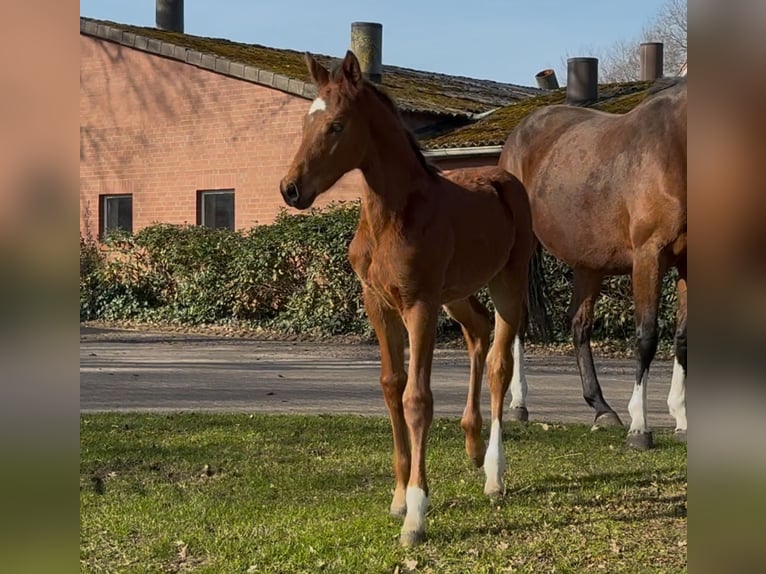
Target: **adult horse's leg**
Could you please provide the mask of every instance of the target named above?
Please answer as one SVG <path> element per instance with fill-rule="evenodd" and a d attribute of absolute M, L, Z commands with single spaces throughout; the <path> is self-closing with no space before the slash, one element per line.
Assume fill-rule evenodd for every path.
<path fill-rule="evenodd" d="M 525 372 L 525 360 L 523 344 L 519 335 L 514 338 L 513 347 L 513 355 L 514 363 L 513 373 L 510 385 L 511 399 L 509 414 L 509 419 L 524 422 L 528 421 L 528 410 L 526 406 L 526 399 L 528 387 Z"/>
<path fill-rule="evenodd" d="M 407 511 L 400 536 L 400 542 L 404 547 L 422 542 L 425 538 L 425 516 L 428 505 L 428 490 L 425 465 L 427 436 L 433 417 L 433 399 L 430 387 L 430 379 L 439 306 L 425 301 L 419 301 L 403 312 L 404 321 L 409 334 L 410 350 L 409 367 L 407 381 L 403 396 L 404 417 L 408 428 L 412 462 L 406 492 Z"/>
<path fill-rule="evenodd" d="M 473 295 L 468 298 L 452 302 L 443 306 L 448 314 L 461 325 L 462 331 L 466 341 L 470 357 L 470 374 L 468 395 L 466 405 L 461 420 L 461 426 L 465 433 L 465 446 L 467 454 L 476 467 L 481 467 L 484 463 L 485 445 L 481 436 L 482 420 L 480 409 L 480 399 L 481 383 L 485 365 L 490 336 L 490 324 L 488 311 Z"/>
<path fill-rule="evenodd" d="M 594 271 L 576 267 L 573 272 L 573 295 L 569 310 L 571 320 L 573 339 L 582 385 L 584 399 L 596 412 L 594 425 L 599 427 L 608 426 L 623 426 L 619 417 L 605 401 L 595 370 L 590 342 L 591 338 L 594 306 L 602 285 L 603 275 Z"/>
<path fill-rule="evenodd" d="M 675 358 L 670 390 L 667 401 L 670 414 L 676 419 L 675 438 L 685 443 L 687 426 L 686 409 L 686 384 L 687 362 L 687 286 L 686 261 L 684 260 L 678 267 L 679 277 L 677 283 L 678 307 L 678 319 L 675 337 Z"/>
<path fill-rule="evenodd" d="M 526 287 L 526 262 L 515 261 L 494 278 L 489 284 L 490 293 L 496 309 L 495 336 L 487 359 L 488 377 L 491 400 L 491 418 L 490 437 L 484 464 L 486 479 L 484 493 L 490 496 L 498 496 L 504 492 L 503 477 L 506 464 L 502 438 L 503 407 L 506 393 L 509 387 L 514 368 L 513 344 L 518 334 L 522 317 Z"/>
<path fill-rule="evenodd" d="M 401 318 L 397 312 L 387 307 L 371 292 L 365 288 L 364 293 L 365 309 L 379 341 L 381 361 L 380 380 L 392 427 L 394 448 L 393 465 L 396 483 L 395 490 L 390 507 L 390 513 L 395 516 L 404 516 L 406 512 L 406 487 L 410 472 L 410 453 L 407 434 L 407 429 L 404 417 L 402 397 L 407 380 L 404 364 L 404 331 Z"/>
<path fill-rule="evenodd" d="M 628 446 L 645 451 L 653 446 L 653 438 L 647 424 L 647 391 L 649 368 L 656 352 L 658 335 L 657 330 L 657 316 L 662 276 L 659 256 L 656 250 L 646 247 L 636 251 L 633 264 L 632 283 L 635 308 L 637 369 L 633 393 L 628 406 L 631 422 L 627 440 Z"/>

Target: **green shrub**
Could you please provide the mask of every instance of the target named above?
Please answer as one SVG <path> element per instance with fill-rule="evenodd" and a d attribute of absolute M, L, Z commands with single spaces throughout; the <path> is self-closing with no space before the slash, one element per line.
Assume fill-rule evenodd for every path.
<path fill-rule="evenodd" d="M 100 283 L 101 270 L 104 265 L 104 258 L 96 242 L 90 237 L 80 236 L 80 321 L 91 320 L 99 317 L 99 311 L 96 298 L 102 290 Z"/>
<path fill-rule="evenodd" d="M 257 326 L 280 332 L 323 335 L 356 335 L 373 337 L 363 309 L 360 284 L 348 262 L 347 251 L 359 218 L 359 202 L 337 204 L 302 216 L 282 211 L 273 224 L 255 227 L 245 232 L 214 230 L 200 226 L 157 224 L 143 229 L 134 235 L 113 234 L 106 240 L 103 252 L 93 240 L 80 238 L 80 319 L 159 321 L 191 325 L 214 324 Z M 631 340 L 635 333 L 629 277 L 612 277 L 606 279 L 594 320 L 594 340 Z M 542 259 L 541 276 L 553 343 L 571 340 L 567 310 L 572 289 L 572 270 L 545 253 Z M 663 287 L 659 323 L 661 340 L 671 341 L 675 323 L 675 303 L 674 274 L 669 274 Z M 439 322 L 440 337 L 460 337 L 460 328 L 443 314 Z M 492 309 L 486 288 L 479 293 L 479 298 Z M 540 340 L 539 330 L 531 329 L 529 340 Z"/>
<path fill-rule="evenodd" d="M 633 340 L 635 333 L 631 282 L 629 275 L 606 277 L 595 307 L 593 327 L 593 340 Z M 571 340 L 571 329 L 568 310 L 572 294 L 572 269 L 547 253 L 543 254 L 544 289 L 546 305 L 552 329 L 552 340 L 558 342 Z M 673 270 L 664 277 L 660 303 L 658 325 L 660 340 L 667 342 L 672 340 L 675 329 L 676 299 L 675 283 L 677 278 L 677 272 Z"/>

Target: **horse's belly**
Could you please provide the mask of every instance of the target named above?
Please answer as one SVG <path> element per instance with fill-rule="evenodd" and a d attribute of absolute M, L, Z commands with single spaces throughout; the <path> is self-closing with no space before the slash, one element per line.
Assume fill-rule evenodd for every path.
<path fill-rule="evenodd" d="M 614 228 L 608 230 L 588 225 L 558 225 L 555 220 L 549 218 L 535 226 L 535 232 L 543 247 L 550 253 L 571 267 L 583 267 L 591 269 L 603 270 L 606 274 L 619 274 L 629 272 L 632 266 L 632 250 L 628 240 L 621 233 L 617 233 Z"/>
<path fill-rule="evenodd" d="M 530 201 L 535 234 L 546 250 L 570 266 L 602 270 L 608 274 L 628 272 L 632 266 L 632 251 L 629 233 L 629 221 L 627 213 L 620 205 L 613 202 L 605 195 L 578 191 L 574 193 L 570 190 L 579 186 L 566 189 L 546 190 L 537 187 L 531 195 Z M 552 196 L 556 198 L 555 202 L 551 201 Z"/>

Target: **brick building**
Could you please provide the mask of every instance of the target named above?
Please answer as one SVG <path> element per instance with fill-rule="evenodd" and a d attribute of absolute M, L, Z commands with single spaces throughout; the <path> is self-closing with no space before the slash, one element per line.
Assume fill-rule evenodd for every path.
<path fill-rule="evenodd" d="M 240 229 L 272 221 L 283 204 L 277 186 L 299 144 L 302 120 L 316 92 L 307 75 L 302 53 L 197 37 L 186 34 L 80 18 L 80 30 L 80 188 L 81 232 L 87 229 L 95 236 L 118 225 L 135 231 L 154 222 L 206 224 Z M 382 85 L 399 104 L 406 122 L 422 141 L 451 132 L 484 117 L 490 111 L 541 92 L 533 88 L 430 73 L 391 66 L 382 66 Z M 431 151 L 432 160 L 444 168 L 497 162 L 499 146 Z M 318 205 L 359 197 L 359 173 L 353 172 L 340 180 L 331 192 L 319 199 Z M 328 67 L 334 61 L 328 57 L 320 57 Z"/>

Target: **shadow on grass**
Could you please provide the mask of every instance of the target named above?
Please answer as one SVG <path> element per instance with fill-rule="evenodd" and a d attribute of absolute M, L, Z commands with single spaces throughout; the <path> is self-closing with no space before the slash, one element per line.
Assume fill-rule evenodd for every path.
<path fill-rule="evenodd" d="M 478 536 L 493 536 L 538 530 L 545 524 L 545 528 L 560 528 L 612 522 L 639 524 L 656 520 L 686 518 L 685 473 L 661 476 L 648 476 L 646 471 L 608 472 L 579 477 L 570 481 L 563 481 L 560 476 L 547 475 L 535 481 L 532 485 L 507 491 L 504 497 L 493 501 L 485 499 L 485 504 L 497 507 L 488 523 L 466 523 L 460 519 L 476 512 L 477 496 L 468 494 L 452 497 L 431 508 L 430 516 L 440 515 L 445 524 L 459 524 L 458 528 L 449 528 L 444 531 L 432 530 L 433 542 L 448 543 L 456 537 L 462 541 Z M 601 490 L 612 487 L 617 490 L 612 494 L 593 496 L 592 486 Z M 660 490 L 684 488 L 684 493 L 661 493 Z M 552 495 L 558 495 L 559 499 L 554 504 L 547 499 Z M 529 518 L 524 517 L 524 508 L 529 510 Z"/>

